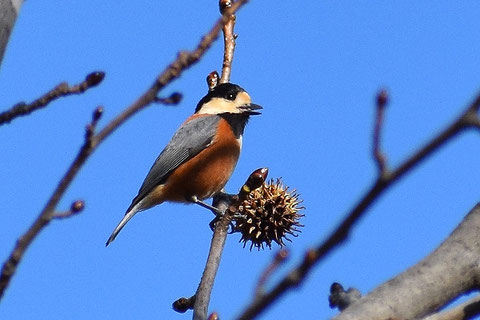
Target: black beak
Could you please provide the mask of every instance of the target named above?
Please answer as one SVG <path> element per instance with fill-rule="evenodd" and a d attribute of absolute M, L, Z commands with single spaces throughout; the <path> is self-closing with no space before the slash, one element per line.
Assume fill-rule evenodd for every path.
<path fill-rule="evenodd" d="M 259 112 L 254 110 L 259 110 L 264 108 L 256 104 L 251 103 L 239 107 L 242 111 L 247 113 L 250 115 L 257 115 L 262 114 Z"/>

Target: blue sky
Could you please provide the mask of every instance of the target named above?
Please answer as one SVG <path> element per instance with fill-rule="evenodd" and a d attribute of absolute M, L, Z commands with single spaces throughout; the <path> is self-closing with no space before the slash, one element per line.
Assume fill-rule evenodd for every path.
<path fill-rule="evenodd" d="M 358 1 L 250 1 L 237 16 L 238 39 L 231 81 L 244 87 L 256 102 L 265 108 L 262 116 L 253 118 L 246 129 L 242 155 L 226 191 L 236 192 L 250 172 L 259 167 L 269 167 L 271 178 L 279 177 L 301 194 L 306 208 L 303 232 L 288 245 L 292 259 L 272 278 L 271 284 L 302 258 L 305 251 L 323 240 L 375 179 L 376 168 L 371 156 L 371 138 L 374 114 L 374 96 L 379 88 L 386 87 L 391 94 L 382 138 L 389 165 L 394 167 L 456 117 L 480 90 L 479 2 Z M 172 301 L 194 293 L 203 270 L 211 238 L 210 213 L 199 207 L 166 204 L 137 215 L 108 249 L 104 243 L 134 197 L 151 164 L 183 120 L 192 113 L 198 100 L 206 93 L 205 76 L 211 71 L 220 68 L 224 45 L 219 40 L 202 60 L 164 90 L 163 96 L 177 90 L 185 96 L 178 107 L 152 106 L 136 115 L 110 137 L 88 161 L 64 197 L 58 209 L 67 209 L 75 199 L 85 199 L 86 207 L 82 214 L 67 220 L 52 222 L 31 246 L 0 305 L 1 319 L 190 319 L 192 314 L 178 314 L 171 310 Z M 63 80 L 76 84 L 94 69 L 106 71 L 104 83 L 82 95 L 60 99 L 45 109 L 0 128 L 0 260 L 6 259 L 15 242 L 36 217 L 83 142 L 84 128 L 97 104 L 105 106 L 105 114 L 98 126 L 102 127 L 146 90 L 158 73 L 174 59 L 179 50 L 192 49 L 219 16 L 216 1 L 83 1 L 25 1 L 0 69 L 0 98 L 2 110 L 20 101 L 32 101 Z M 347 243 L 329 255 L 297 290 L 290 292 L 259 318 L 264 319 L 324 319 L 337 313 L 328 307 L 328 290 L 334 280 L 367 292 L 427 255 L 445 238 L 479 200 L 479 164 L 480 140 L 477 132 L 465 132 L 411 172 L 379 199 L 355 228 Z M 209 308 L 218 311 L 223 319 L 232 319 L 249 302 L 261 271 L 268 265 L 277 249 L 251 252 L 238 243 L 239 234 L 229 235 Z"/>

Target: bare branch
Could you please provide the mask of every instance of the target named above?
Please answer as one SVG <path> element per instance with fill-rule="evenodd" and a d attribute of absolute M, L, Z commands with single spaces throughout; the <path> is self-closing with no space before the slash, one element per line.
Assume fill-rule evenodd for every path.
<path fill-rule="evenodd" d="M 161 97 L 155 97 L 153 102 L 158 103 L 160 103 L 166 105 L 175 105 L 179 104 L 182 98 L 183 98 L 182 94 L 178 92 L 175 92 L 170 95 L 170 96 L 165 98 Z"/>
<path fill-rule="evenodd" d="M 346 320 L 363 319 L 378 320 L 391 318 L 412 319 L 425 316 L 439 309 L 460 295 L 469 292 L 478 288 L 480 284 L 480 267 L 479 263 L 480 237 L 480 204 L 477 204 L 452 233 L 435 251 L 414 266 L 378 287 L 374 290 L 346 309 L 334 319 L 339 320 Z"/>
<path fill-rule="evenodd" d="M 94 113 L 92 122 L 87 126 L 85 143 L 81 148 L 79 152 L 45 206 L 39 215 L 27 231 L 18 240 L 12 252 L 5 262 L 2 268 L 0 278 L 0 299 L 1 299 L 23 256 L 29 246 L 38 235 L 43 228 L 51 221 L 54 216 L 56 206 L 81 167 L 82 167 L 90 155 L 109 135 L 134 114 L 153 102 L 157 96 L 158 92 L 173 80 L 179 77 L 183 71 L 198 61 L 211 46 L 214 41 L 218 38 L 219 31 L 228 20 L 228 16 L 224 15 L 219 19 L 208 33 L 204 36 L 195 50 L 191 52 L 181 52 L 175 61 L 166 68 L 155 80 L 151 87 L 123 112 L 114 119 L 101 130 L 98 134 L 94 134 L 96 124 L 99 119 L 102 112 L 102 108 L 97 108 Z M 237 11 L 248 0 L 237 0 L 227 12 L 231 14 Z M 96 83 L 95 77 L 91 78 L 87 77 L 86 81 L 92 85 Z M 82 90 L 80 87 L 74 90 Z"/>
<path fill-rule="evenodd" d="M 465 320 L 472 319 L 476 316 L 480 315 L 480 296 L 477 296 L 451 309 L 431 315 L 422 319 L 423 320 Z"/>
<path fill-rule="evenodd" d="M 52 218 L 57 219 L 61 219 L 68 218 L 81 212 L 82 211 L 83 211 L 85 205 L 83 200 L 78 200 L 74 202 L 73 202 L 69 210 L 62 212 L 55 212 Z"/>
<path fill-rule="evenodd" d="M 236 44 L 235 41 L 238 36 L 234 34 L 234 30 L 235 22 L 236 18 L 232 10 L 232 4 L 231 0 L 220 0 L 219 4 L 222 15 L 226 16 L 228 20 L 227 21 L 222 28 L 224 36 L 224 56 L 222 70 L 222 74 L 219 83 L 225 83 L 230 82 L 230 78 L 233 59 Z"/>
<path fill-rule="evenodd" d="M 379 176 L 383 177 L 387 174 L 386 159 L 385 155 L 381 152 L 380 143 L 380 137 L 382 129 L 384 117 L 384 113 L 385 107 L 388 102 L 388 95 L 387 91 L 383 89 L 377 94 L 376 101 L 376 114 L 374 130 L 373 141 L 373 156 L 376 162 L 378 168 L 378 172 Z"/>
<path fill-rule="evenodd" d="M 214 205 L 225 214 L 221 216 L 216 224 L 206 265 L 198 288 L 195 294 L 196 298 L 194 309 L 194 319 L 199 320 L 203 320 L 207 319 L 208 307 L 215 277 L 217 272 L 228 232 L 228 228 L 232 219 L 234 214 L 238 211 L 238 207 L 241 202 L 246 199 L 249 193 L 258 188 L 263 184 L 268 174 L 268 168 L 261 168 L 253 172 L 242 187 L 237 196 L 229 196 L 221 195 L 214 198 Z"/>
<path fill-rule="evenodd" d="M 356 205 L 347 213 L 345 217 L 336 229 L 317 247 L 308 251 L 303 260 L 267 293 L 253 300 L 249 306 L 243 312 L 238 319 L 253 319 L 263 311 L 277 299 L 289 290 L 296 287 L 305 280 L 306 275 L 310 272 L 314 265 L 320 261 L 335 248 L 344 242 L 347 238 L 353 227 L 360 218 L 364 216 L 370 206 L 379 198 L 382 193 L 395 183 L 414 167 L 420 163 L 463 130 L 467 128 L 471 127 L 472 119 L 478 118 L 477 112 L 480 107 L 480 96 L 479 94 L 469 107 L 454 121 L 443 131 L 416 152 L 405 161 L 396 169 L 391 172 L 386 178 L 379 177 L 367 191 Z"/>
<path fill-rule="evenodd" d="M 70 166 L 40 214 L 29 229 L 18 240 L 13 250 L 3 266 L 0 275 L 0 298 L 2 297 L 11 279 L 15 272 L 17 267 L 28 247 L 38 235 L 43 228 L 55 217 L 55 208 L 66 190 L 76 175 L 78 171 L 87 159 L 93 149 L 91 137 L 95 129 L 96 124 L 101 116 L 101 106 L 94 111 L 92 121 L 87 125 L 86 129 L 85 140 L 77 155 Z M 79 209 L 76 205 L 74 209 Z"/>
<path fill-rule="evenodd" d="M 286 261 L 289 255 L 289 251 L 286 249 L 280 249 L 282 250 L 278 251 L 273 260 L 270 264 L 263 272 L 259 279 L 259 280 L 255 289 L 255 296 L 259 296 L 262 295 L 265 290 L 265 285 L 269 278 L 278 268 L 278 267 Z"/>
<path fill-rule="evenodd" d="M 78 84 L 71 87 L 64 81 L 38 99 L 29 104 L 22 102 L 18 103 L 8 110 L 4 112 L 0 113 L 0 125 L 6 124 L 20 116 L 24 116 L 32 112 L 47 106 L 51 102 L 61 97 L 76 94 L 80 94 L 84 92 L 88 89 L 96 86 L 104 79 L 105 73 L 97 71 L 98 72 L 93 72 L 86 76 L 85 80 Z"/>
<path fill-rule="evenodd" d="M 0 64 L 1 64 L 9 39 L 12 30 L 13 30 L 16 19 L 19 13 L 21 7 L 23 3 L 23 0 L 0 0 L 0 13 L 1 11 L 0 20 Z"/>

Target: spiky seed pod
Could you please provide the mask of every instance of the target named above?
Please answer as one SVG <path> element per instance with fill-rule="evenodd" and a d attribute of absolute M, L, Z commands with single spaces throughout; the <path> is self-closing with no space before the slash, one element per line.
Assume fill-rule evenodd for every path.
<path fill-rule="evenodd" d="M 234 225 L 233 232 L 239 232 L 243 235 L 240 240 L 245 247 L 247 242 L 251 241 L 250 250 L 255 247 L 259 250 L 265 246 L 271 247 L 272 242 L 275 242 L 282 247 L 285 245 L 284 240 L 291 241 L 287 236 L 288 235 L 295 237 L 300 230 L 298 228 L 303 226 L 298 220 L 305 215 L 299 213 L 304 207 L 299 205 L 303 202 L 299 199 L 299 195 L 295 190 L 289 191 L 287 187 L 283 185 L 281 179 L 274 180 L 272 179 L 269 183 L 265 183 L 259 188 L 250 193 L 246 200 L 241 203 L 238 210 L 239 214 L 234 217 L 233 222 Z"/>

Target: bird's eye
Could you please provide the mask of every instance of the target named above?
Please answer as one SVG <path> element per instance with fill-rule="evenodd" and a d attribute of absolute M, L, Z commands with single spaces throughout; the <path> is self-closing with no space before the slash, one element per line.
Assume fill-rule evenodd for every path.
<path fill-rule="evenodd" d="M 229 93 L 226 98 L 229 100 L 234 101 L 235 99 L 235 95 L 233 93 Z"/>

